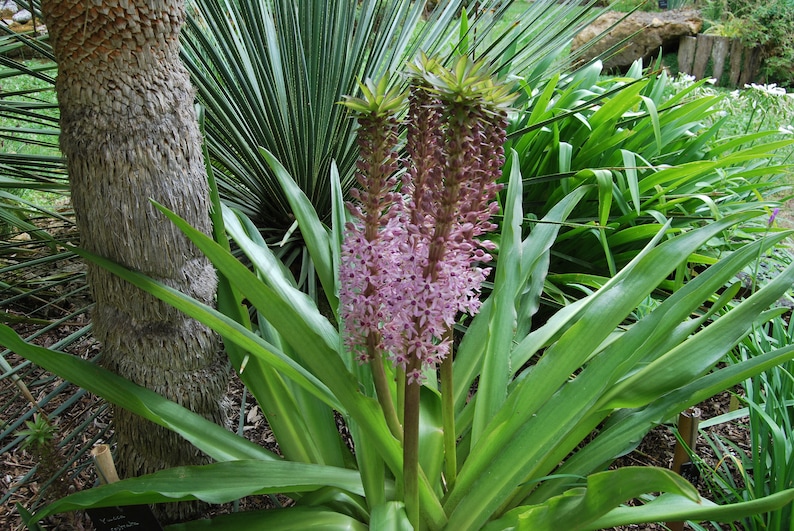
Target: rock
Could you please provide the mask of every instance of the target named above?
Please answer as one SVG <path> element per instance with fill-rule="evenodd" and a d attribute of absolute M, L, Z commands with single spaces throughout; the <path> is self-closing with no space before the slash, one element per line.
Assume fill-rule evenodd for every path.
<path fill-rule="evenodd" d="M 32 15 L 30 11 L 24 9 L 20 10 L 12 16 L 12 20 L 18 24 L 23 25 L 31 21 L 32 19 Z"/>
<path fill-rule="evenodd" d="M 19 11 L 17 4 L 12 0 L 0 0 L 0 18 L 5 19 L 9 19 Z"/>
<path fill-rule="evenodd" d="M 637 59 L 648 59 L 656 55 L 660 48 L 677 49 L 680 37 L 697 34 L 703 26 L 703 20 L 698 10 L 674 10 L 661 12 L 635 12 L 618 22 L 626 13 L 609 12 L 599 17 L 575 37 L 572 46 L 572 52 L 591 42 L 600 34 L 615 25 L 606 35 L 596 42 L 589 49 L 585 50 L 578 60 L 584 63 L 598 56 L 628 38 L 619 50 L 603 61 L 605 71 L 626 69 Z"/>

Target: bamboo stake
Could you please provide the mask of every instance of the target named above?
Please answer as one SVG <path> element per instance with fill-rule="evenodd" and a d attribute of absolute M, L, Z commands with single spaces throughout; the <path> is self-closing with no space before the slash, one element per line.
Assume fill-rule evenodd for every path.
<path fill-rule="evenodd" d="M 91 454 L 95 463 L 100 481 L 101 483 L 105 484 L 114 483 L 120 481 L 112 456 L 109 445 L 105 444 L 100 444 L 92 447 Z"/>

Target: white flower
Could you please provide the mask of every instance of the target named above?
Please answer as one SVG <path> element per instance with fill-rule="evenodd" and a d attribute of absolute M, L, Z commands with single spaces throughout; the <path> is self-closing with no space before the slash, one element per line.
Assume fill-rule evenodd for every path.
<path fill-rule="evenodd" d="M 784 96 L 787 94 L 786 90 L 782 87 L 778 87 L 775 83 L 769 84 L 758 84 L 752 83 L 749 85 L 745 85 L 745 88 L 749 88 L 763 92 L 770 95 L 777 96 Z"/>

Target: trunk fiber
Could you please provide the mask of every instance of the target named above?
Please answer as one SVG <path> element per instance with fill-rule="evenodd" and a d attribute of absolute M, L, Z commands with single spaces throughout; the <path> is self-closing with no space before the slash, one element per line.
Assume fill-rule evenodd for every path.
<path fill-rule="evenodd" d="M 153 199 L 178 213 L 194 226 L 209 234 L 207 185 L 189 78 L 179 59 L 179 32 L 184 17 L 182 1 L 174 0 L 45 0 L 41 4 L 58 64 L 57 90 L 61 114 L 61 148 L 67 159 L 73 202 L 84 248 L 146 274 L 210 305 L 214 303 L 216 280 L 213 266 L 181 233 L 149 203 Z M 96 266 L 88 264 L 88 277 L 96 305 L 93 315 L 94 334 L 103 344 L 103 364 L 115 373 L 155 391 L 218 423 L 225 423 L 223 401 L 229 373 L 216 336 L 204 326 Z M 180 437 L 118 408 L 114 414 L 118 464 L 122 477 L 140 475 L 176 465 L 205 463 L 209 460 Z M 189 517 L 190 508 L 183 504 L 169 510 L 169 519 Z"/>

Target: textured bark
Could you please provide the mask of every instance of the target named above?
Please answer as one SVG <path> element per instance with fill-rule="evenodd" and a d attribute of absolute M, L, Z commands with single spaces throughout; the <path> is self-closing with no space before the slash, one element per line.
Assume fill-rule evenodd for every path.
<path fill-rule="evenodd" d="M 178 213 L 194 226 L 209 233 L 207 185 L 189 78 L 179 59 L 179 32 L 183 18 L 183 2 L 170 0 L 44 0 L 42 7 L 58 65 L 57 89 L 61 115 L 61 148 L 67 159 L 73 202 L 84 248 L 149 275 L 208 304 L 213 304 L 216 287 L 215 273 L 210 263 L 170 222 L 150 205 L 150 197 Z M 88 276 L 96 304 L 93 316 L 95 336 L 104 344 L 103 364 L 115 372 L 165 396 L 219 423 L 224 422 L 223 400 L 228 372 L 215 335 L 204 326 L 90 263 Z M 191 445 L 174 434 L 119 409 L 114 416 L 119 466 L 123 476 L 139 475 L 170 466 L 207 462 Z"/>

